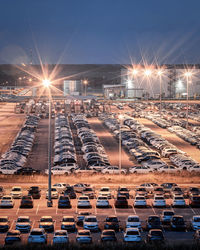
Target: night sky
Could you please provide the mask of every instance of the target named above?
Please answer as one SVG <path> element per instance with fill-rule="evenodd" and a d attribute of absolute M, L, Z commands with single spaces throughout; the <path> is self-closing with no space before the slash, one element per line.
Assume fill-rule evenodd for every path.
<path fill-rule="evenodd" d="M 42 58 L 43 62 L 52 63 L 66 63 L 75 64 L 110 63 L 118 64 L 135 63 L 139 63 L 145 61 L 148 63 L 200 63 L 200 0 L 83 0 L 0 0 L 0 63 L 26 63 L 30 62 L 30 52 L 31 48 L 33 52 L 33 63 L 38 63 L 37 48 Z"/>

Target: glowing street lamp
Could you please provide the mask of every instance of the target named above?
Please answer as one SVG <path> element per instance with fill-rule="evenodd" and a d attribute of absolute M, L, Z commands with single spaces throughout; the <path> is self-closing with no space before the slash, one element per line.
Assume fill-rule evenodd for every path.
<path fill-rule="evenodd" d="M 132 75 L 134 75 L 134 76 L 138 74 L 138 70 L 137 69 L 133 69 L 132 71 Z"/>
<path fill-rule="evenodd" d="M 144 71 L 144 75 L 148 77 L 150 77 L 152 73 L 153 72 L 149 69 L 147 69 Z"/>
<path fill-rule="evenodd" d="M 192 72 L 188 71 L 187 70 L 184 74 L 185 78 L 186 76 L 187 90 L 187 102 L 186 117 L 186 128 L 188 128 L 188 115 L 189 101 L 189 78 L 190 80 L 192 76 Z"/>
<path fill-rule="evenodd" d="M 85 97 L 86 95 L 86 89 L 88 82 L 87 80 L 83 80 L 84 87 L 85 91 Z"/>
<path fill-rule="evenodd" d="M 52 205 L 51 188 L 51 160 L 52 156 L 51 149 L 51 105 L 50 92 L 49 95 L 49 127 L 48 144 L 48 198 L 47 205 L 48 207 L 52 207 L 53 203 Z M 47 88 L 49 88 L 51 85 L 51 83 L 49 79 L 44 79 L 42 82 L 43 86 Z"/>

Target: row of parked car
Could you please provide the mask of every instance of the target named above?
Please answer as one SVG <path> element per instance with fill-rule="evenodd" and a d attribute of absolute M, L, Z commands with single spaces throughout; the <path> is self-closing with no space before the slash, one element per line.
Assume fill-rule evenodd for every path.
<path fill-rule="evenodd" d="M 95 132 L 91 129 L 89 124 L 85 116 L 86 115 L 74 115 L 73 118 L 72 118 L 77 130 L 77 134 L 80 140 L 82 145 L 81 149 L 83 153 L 83 158 L 85 161 L 88 169 L 93 170 L 100 170 L 110 165 L 108 157 L 104 149 L 104 148 L 100 142 L 98 137 Z"/>
<path fill-rule="evenodd" d="M 9 230 L 10 224 L 8 216 L 0 216 L 0 231 L 8 231 L 5 240 L 5 244 L 13 244 L 21 241 L 21 233 L 25 232 L 29 232 L 28 243 L 47 243 L 47 233 L 50 232 L 54 232 L 54 234 L 52 242 L 54 244 L 63 243 L 69 243 L 69 239 L 68 232 L 77 232 L 76 241 L 80 243 L 92 243 L 92 236 L 91 232 L 96 232 L 100 231 L 99 222 L 97 217 L 86 212 L 83 212 L 77 215 L 77 220 L 72 216 L 63 216 L 61 223 L 61 230 L 54 231 L 54 222 L 52 216 L 42 216 L 39 221 L 39 227 L 31 229 L 32 223 L 29 216 L 19 216 L 16 221 L 15 230 Z M 117 241 L 117 237 L 116 233 L 120 230 L 123 231 L 123 242 L 141 242 L 143 241 L 141 233 L 142 223 L 138 215 L 129 215 L 125 223 L 125 230 L 121 227 L 120 222 L 117 216 L 113 215 L 105 218 L 102 232 L 100 238 L 102 242 L 106 242 Z M 186 231 L 187 225 L 183 217 L 179 215 L 174 215 L 174 211 L 167 210 L 162 213 L 161 217 L 157 215 L 152 215 L 147 218 L 144 229 L 149 230 L 148 234 L 146 236 L 146 242 L 160 242 L 165 243 L 165 237 L 163 231 L 163 225 L 168 224 L 170 229 L 174 231 Z M 196 230 L 196 231 L 193 237 L 195 241 L 199 242 L 200 236 L 200 216 L 193 216 L 190 225 L 191 229 Z M 84 228 L 78 230 L 77 226 Z"/>
<path fill-rule="evenodd" d="M 76 162 L 77 162 L 76 156 L 76 152 L 75 150 L 73 137 L 70 126 L 68 117 L 60 113 L 57 113 L 55 117 L 55 132 L 54 153 L 54 163 L 52 168 L 51 171 L 52 174 L 65 174 L 67 175 L 71 173 L 77 166 Z M 46 169 L 44 173 L 48 174 L 49 169 Z"/>
<path fill-rule="evenodd" d="M 33 173 L 33 169 L 32 169 L 28 167 L 24 167 L 25 164 L 28 156 L 32 148 L 34 141 L 35 137 L 35 133 L 38 125 L 39 119 L 39 117 L 34 115 L 28 115 L 25 122 L 12 144 L 9 150 L 2 155 L 0 161 L 0 173 L 3 174 L 17 174 L 29 172 Z"/>

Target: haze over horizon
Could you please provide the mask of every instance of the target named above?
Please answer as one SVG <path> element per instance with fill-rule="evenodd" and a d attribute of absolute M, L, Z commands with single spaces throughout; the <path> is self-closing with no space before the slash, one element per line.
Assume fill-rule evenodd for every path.
<path fill-rule="evenodd" d="M 37 51 L 41 56 L 43 62 L 50 63 L 55 63 L 59 62 L 65 64 L 111 64 L 150 63 L 200 63 L 200 57 L 199 44 L 200 40 L 200 18 L 199 14 L 200 4 L 199 0 L 178 0 L 174 2 L 173 0 L 163 1 L 156 0 L 146 1 L 128 0 L 124 1 L 120 0 L 80 0 L 68 1 L 62 0 L 58 1 L 52 0 L 20 0 L 18 1 L 6 0 L 1 1 L 0 20 L 0 63 L 30 63 L 32 53 L 32 60 L 34 64 L 39 63 Z"/>

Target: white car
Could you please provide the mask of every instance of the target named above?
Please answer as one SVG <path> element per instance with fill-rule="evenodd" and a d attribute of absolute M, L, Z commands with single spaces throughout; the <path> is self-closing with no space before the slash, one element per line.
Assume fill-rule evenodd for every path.
<path fill-rule="evenodd" d="M 55 188 L 51 188 L 51 198 L 54 199 L 58 199 L 58 194 L 59 196 L 57 189 Z M 48 189 L 46 192 L 46 199 L 48 199 L 49 191 Z"/>
<path fill-rule="evenodd" d="M 147 166 L 135 166 L 130 168 L 129 167 L 129 172 L 132 173 L 145 174 L 153 172 L 153 169 L 152 169 Z"/>
<path fill-rule="evenodd" d="M 185 207 L 186 205 L 185 201 L 183 197 L 184 196 L 174 196 L 172 200 L 172 206 L 175 207 Z"/>
<path fill-rule="evenodd" d="M 77 207 L 80 208 L 87 207 L 91 207 L 91 206 L 90 202 L 89 197 L 85 196 L 80 196 L 78 199 Z"/>
<path fill-rule="evenodd" d="M 98 196 L 96 203 L 96 207 L 98 208 L 101 207 L 105 207 L 103 208 L 108 207 L 110 206 L 109 203 L 107 196 Z"/>
<path fill-rule="evenodd" d="M 139 216 L 135 215 L 129 215 L 126 221 L 126 228 L 137 228 L 141 229 L 141 222 L 139 218 Z"/>
<path fill-rule="evenodd" d="M 44 229 L 42 228 L 33 228 L 30 233 L 28 237 L 28 243 L 43 243 L 43 244 L 47 243 L 47 234 L 46 234 Z"/>
<path fill-rule="evenodd" d="M 12 175 L 16 173 L 19 168 L 19 167 L 5 166 L 4 166 L 0 168 L 0 174 L 5 174 Z"/>
<path fill-rule="evenodd" d="M 196 165 L 189 167 L 187 170 L 187 171 L 192 173 L 195 172 L 200 172 L 200 165 Z"/>
<path fill-rule="evenodd" d="M 5 197 L 4 195 L 0 201 L 0 207 L 9 207 L 13 208 L 14 206 L 14 201 L 12 197 L 13 196 L 5 195 Z"/>
<path fill-rule="evenodd" d="M 94 231 L 98 231 L 99 229 L 98 222 L 96 216 L 86 216 L 83 221 L 83 228 L 86 230 Z"/>
<path fill-rule="evenodd" d="M 21 187 L 17 186 L 13 186 L 15 187 L 12 187 L 10 194 L 12 197 L 12 198 L 16 199 L 20 199 L 22 196 L 22 191 Z"/>
<path fill-rule="evenodd" d="M 54 175 L 67 175 L 71 174 L 71 171 L 66 168 L 62 167 L 52 167 L 51 169 L 51 173 Z M 49 174 L 49 170 L 47 169 L 45 169 L 45 174 Z"/>
<path fill-rule="evenodd" d="M 78 183 L 73 186 L 73 187 L 75 191 L 76 192 L 77 192 L 81 193 L 83 190 L 84 192 L 84 189 L 90 185 L 82 183 Z"/>
<path fill-rule="evenodd" d="M 160 167 L 166 166 L 167 165 L 164 161 L 157 159 L 159 160 L 151 160 L 143 162 L 140 164 L 143 166 L 149 167 L 150 169 L 155 170 L 159 168 Z"/>
<path fill-rule="evenodd" d="M 193 216 L 191 223 L 191 226 L 193 230 L 199 230 L 200 228 L 200 215 L 197 215 Z"/>
<path fill-rule="evenodd" d="M 141 234 L 139 229 L 137 228 L 126 228 L 126 230 L 124 234 L 124 242 L 141 242 L 142 240 Z"/>
<path fill-rule="evenodd" d="M 162 173 L 175 173 L 180 172 L 180 169 L 178 167 L 172 166 L 163 166 L 159 168 L 158 167 L 157 172 Z"/>
<path fill-rule="evenodd" d="M 163 196 L 157 195 L 155 195 L 153 201 L 153 207 L 166 207 L 166 202 Z"/>
<path fill-rule="evenodd" d="M 127 172 L 127 170 L 126 169 L 122 169 L 120 170 L 118 166 L 110 166 L 108 167 L 107 167 L 101 170 L 101 173 L 106 174 L 121 174 L 119 173 L 123 174 L 126 174 Z"/>
<path fill-rule="evenodd" d="M 146 207 L 147 205 L 146 198 L 143 196 L 136 196 L 134 200 L 134 207 Z"/>
<path fill-rule="evenodd" d="M 77 164 L 75 163 L 64 163 L 66 164 L 61 164 L 60 168 L 61 167 L 64 168 L 71 171 L 71 172 L 77 168 L 78 168 Z"/>
<path fill-rule="evenodd" d="M 64 183 L 57 183 L 52 186 L 52 187 L 57 189 L 58 192 L 61 193 L 65 190 L 66 186 L 66 184 Z"/>
<path fill-rule="evenodd" d="M 53 237 L 53 244 L 65 244 L 69 242 L 69 240 L 67 230 L 56 230 Z"/>
<path fill-rule="evenodd" d="M 109 199 L 111 199 L 111 192 L 109 187 L 102 187 L 99 192 L 99 196 L 105 196 Z"/>

